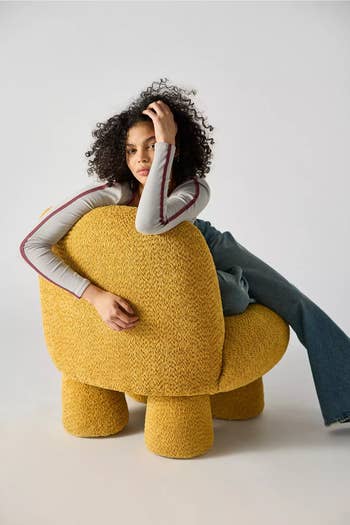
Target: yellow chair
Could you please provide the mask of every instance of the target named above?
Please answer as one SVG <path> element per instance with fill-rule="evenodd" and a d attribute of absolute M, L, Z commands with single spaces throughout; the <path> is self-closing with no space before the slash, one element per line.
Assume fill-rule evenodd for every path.
<path fill-rule="evenodd" d="M 39 275 L 40 296 L 44 336 L 53 363 L 62 373 L 62 422 L 66 432 L 81 437 L 106 436 L 119 433 L 128 424 L 129 414 L 125 394 L 147 403 L 144 432 L 146 446 L 152 453 L 171 458 L 189 458 L 204 454 L 214 445 L 213 417 L 231 420 L 242 420 L 255 417 L 264 410 L 263 376 L 283 357 L 289 341 L 289 325 L 273 311 L 258 303 L 253 303 L 241 314 L 224 317 L 217 274 L 211 253 L 201 232 L 188 220 L 162 235 L 143 235 L 134 230 L 136 207 L 112 206 L 97 207 L 84 215 L 51 250 L 75 270 L 101 288 L 124 297 L 132 306 L 141 319 L 134 328 L 118 332 L 108 327 L 94 307 Z"/>

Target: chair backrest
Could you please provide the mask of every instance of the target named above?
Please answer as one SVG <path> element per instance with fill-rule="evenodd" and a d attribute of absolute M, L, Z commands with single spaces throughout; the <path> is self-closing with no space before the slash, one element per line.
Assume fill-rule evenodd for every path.
<path fill-rule="evenodd" d="M 159 235 L 144 235 L 135 230 L 136 207 L 124 206 L 106 206 L 96 208 L 84 215 L 51 250 L 79 273 L 101 288 L 126 299 L 141 318 L 135 328 L 118 332 L 113 330 L 102 320 L 94 307 L 39 275 L 40 293 L 44 334 L 49 352 L 57 368 L 72 378 L 102 387 L 155 395 L 196 395 L 215 387 L 221 370 L 225 328 L 219 285 L 213 259 L 203 235 L 191 222 L 185 221 L 169 231 Z"/>

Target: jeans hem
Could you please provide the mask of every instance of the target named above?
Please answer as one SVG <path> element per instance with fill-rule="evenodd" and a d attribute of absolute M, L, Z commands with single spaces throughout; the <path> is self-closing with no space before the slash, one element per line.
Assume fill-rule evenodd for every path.
<path fill-rule="evenodd" d="M 333 424 L 334 423 L 343 423 L 350 422 L 350 411 L 348 412 L 344 412 L 342 416 L 342 417 L 330 420 L 325 421 L 325 426 L 329 426 Z"/>

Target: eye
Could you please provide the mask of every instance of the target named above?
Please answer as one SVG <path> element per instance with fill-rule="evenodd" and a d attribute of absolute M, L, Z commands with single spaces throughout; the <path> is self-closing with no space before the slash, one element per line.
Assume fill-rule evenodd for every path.
<path fill-rule="evenodd" d="M 134 149 L 129 149 L 128 151 L 127 149 L 127 154 L 130 154 L 134 152 L 135 151 L 137 150 Z M 155 144 L 156 143 L 152 143 L 149 147 L 150 147 L 154 148 Z"/>

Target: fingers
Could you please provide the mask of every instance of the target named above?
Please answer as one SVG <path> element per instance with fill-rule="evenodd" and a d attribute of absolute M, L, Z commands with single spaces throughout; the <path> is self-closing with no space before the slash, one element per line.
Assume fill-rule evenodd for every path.
<path fill-rule="evenodd" d="M 174 119 L 174 116 L 171 110 L 167 104 L 160 100 L 151 102 L 146 109 L 141 112 L 147 115 L 152 120 L 155 130 L 156 142 L 166 142 L 175 145 L 175 136 L 177 132 L 177 125 Z"/>
<path fill-rule="evenodd" d="M 133 309 L 126 300 L 119 296 L 117 296 L 117 301 L 116 299 L 117 307 L 115 308 L 116 314 L 116 318 L 119 318 L 123 320 L 128 323 L 132 320 L 133 321 L 139 318 L 137 314 L 135 313 Z M 124 313 L 123 308 L 126 312 L 130 312 L 128 313 Z"/>
<path fill-rule="evenodd" d="M 123 306 L 124 309 L 132 314 L 134 314 L 134 312 L 131 306 L 129 305 L 127 301 L 122 298 L 118 296 L 118 303 Z"/>
<path fill-rule="evenodd" d="M 128 312 L 133 312 L 131 313 L 125 313 L 122 308 L 118 307 L 116 309 L 117 316 L 123 320 L 127 322 L 130 322 L 130 320 L 138 319 L 138 315 L 134 313 L 134 311 L 130 308 L 128 308 Z M 126 309 L 125 307 L 124 310 Z"/>
<path fill-rule="evenodd" d="M 130 306 L 124 300 L 122 304 L 122 302 L 118 300 L 118 304 L 115 308 L 115 312 L 117 317 L 127 322 L 130 322 L 130 320 L 133 320 L 139 317 L 134 313 L 134 312 Z M 131 313 L 124 313 L 123 309 L 127 311 L 128 312 L 133 312 Z"/>
<path fill-rule="evenodd" d="M 133 328 L 139 321 L 140 320 L 133 321 L 129 323 L 125 323 L 119 319 L 117 318 L 111 318 L 105 322 L 112 328 L 118 331 L 120 331 L 126 329 Z"/>
<path fill-rule="evenodd" d="M 104 301 L 100 301 L 102 303 L 95 306 L 102 319 L 108 326 L 114 330 L 118 331 L 134 327 L 139 321 L 139 317 L 135 314 L 133 309 L 126 299 L 118 295 L 107 292 L 103 295 Z"/>
<path fill-rule="evenodd" d="M 125 314 L 119 310 L 116 315 L 110 317 L 110 319 L 119 322 L 124 323 L 127 325 L 136 321 L 139 319 L 138 316 L 134 315 L 135 316 L 129 316 L 126 314 Z"/>
<path fill-rule="evenodd" d="M 112 329 L 116 331 L 120 331 L 133 328 L 135 325 L 136 327 L 136 323 L 133 323 L 127 326 L 122 326 L 115 322 L 111 321 L 106 321 L 106 324 Z"/>
<path fill-rule="evenodd" d="M 119 330 L 134 327 L 139 321 L 139 317 L 136 315 L 129 315 L 125 313 L 119 308 L 116 309 L 116 315 L 110 316 L 109 321 L 117 330 Z M 123 300 L 118 302 L 125 304 L 125 308 L 132 311 L 131 307 L 129 306 L 127 302 Z"/>
<path fill-rule="evenodd" d="M 170 112 L 169 106 L 159 99 L 158 101 L 154 101 L 148 105 L 146 110 L 143 110 L 142 113 L 146 112 L 150 116 L 154 116 L 154 112 L 159 116 L 163 116 L 171 113 Z"/>

